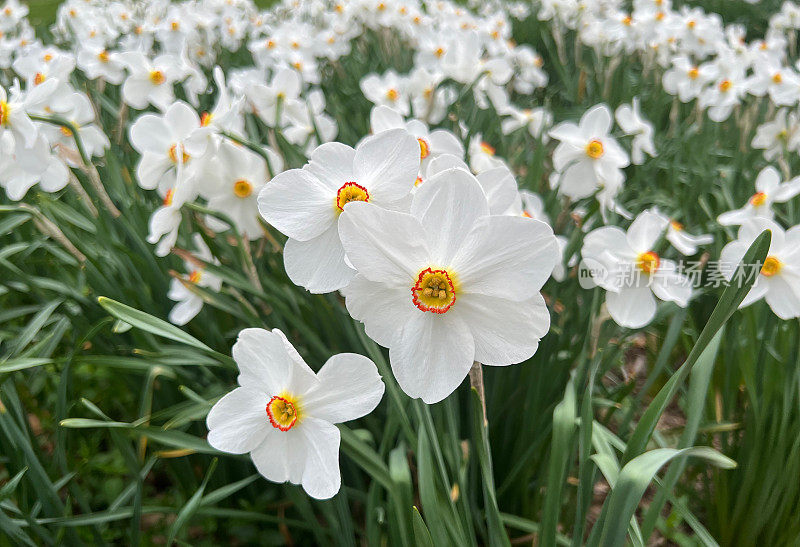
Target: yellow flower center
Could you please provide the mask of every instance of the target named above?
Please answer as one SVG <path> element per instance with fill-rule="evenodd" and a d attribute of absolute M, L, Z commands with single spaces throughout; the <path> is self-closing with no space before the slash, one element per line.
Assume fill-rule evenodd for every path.
<path fill-rule="evenodd" d="M 590 158 L 595 159 L 599 159 L 604 153 L 604 148 L 602 142 L 596 139 L 590 141 L 586 146 L 586 153 Z"/>
<path fill-rule="evenodd" d="M 166 79 L 162 71 L 158 70 L 152 70 L 149 74 L 149 78 L 153 85 L 160 85 L 164 83 Z"/>
<path fill-rule="evenodd" d="M 208 112 L 204 112 L 201 117 L 201 127 L 206 127 L 210 125 L 213 119 L 213 114 Z"/>
<path fill-rule="evenodd" d="M 0 101 L 0 125 L 8 125 L 8 121 L 9 109 L 8 103 L 5 101 Z"/>
<path fill-rule="evenodd" d="M 65 126 L 61 126 L 60 129 L 61 133 L 66 137 L 70 137 L 74 134 L 73 133 L 69 128 Z"/>
<path fill-rule="evenodd" d="M 758 192 L 752 196 L 749 201 L 752 205 L 757 207 L 765 204 L 767 198 L 767 194 L 763 192 Z"/>
<path fill-rule="evenodd" d="M 485 142 L 481 142 L 480 147 L 481 150 L 486 154 L 492 156 L 494 156 L 496 152 L 495 148 L 489 144 Z"/>
<path fill-rule="evenodd" d="M 34 78 L 34 85 L 39 85 L 45 81 L 46 79 L 46 75 L 40 72 L 37 72 Z"/>
<path fill-rule="evenodd" d="M 97 58 L 103 63 L 108 63 L 109 61 L 109 56 L 108 54 L 105 50 L 98 53 Z"/>
<path fill-rule="evenodd" d="M 253 188 L 252 184 L 249 181 L 242 179 L 235 181 L 233 188 L 233 192 L 237 197 L 242 198 L 247 198 L 252 194 Z"/>
<path fill-rule="evenodd" d="M 652 274 L 658 270 L 660 263 L 660 258 L 658 254 L 652 251 L 647 251 L 649 252 L 641 253 L 637 258 L 637 265 L 645 274 Z"/>
<path fill-rule="evenodd" d="M 782 268 L 783 264 L 779 259 L 774 256 L 768 256 L 765 260 L 762 266 L 761 270 L 761 274 L 767 277 L 773 276 L 780 272 Z"/>
<path fill-rule="evenodd" d="M 699 76 L 699 69 L 696 67 L 692 67 L 688 72 L 688 77 L 693 80 L 698 78 Z"/>
<path fill-rule="evenodd" d="M 683 231 L 684 227 L 681 223 L 675 220 L 670 220 L 670 225 L 674 230 L 679 231 Z"/>
<path fill-rule="evenodd" d="M 178 164 L 178 159 L 177 155 L 178 151 L 178 144 L 173 144 L 170 148 L 168 153 L 170 160 L 174 163 Z M 184 165 L 192 158 L 184 149 L 182 144 L 180 148 L 181 150 L 181 154 L 182 156 L 181 161 Z"/>
<path fill-rule="evenodd" d="M 428 142 L 422 138 L 417 138 L 420 146 L 420 158 L 423 159 L 427 158 L 430 154 L 430 148 Z"/>
<path fill-rule="evenodd" d="M 773 83 L 778 84 L 780 84 L 782 81 L 782 77 L 781 73 L 775 73 L 772 78 Z"/>
<path fill-rule="evenodd" d="M 434 52 L 434 54 L 437 58 L 441 58 L 444 55 L 445 51 L 442 47 L 438 47 Z"/>
<path fill-rule="evenodd" d="M 193 270 L 190 274 L 188 279 L 191 283 L 198 284 L 202 277 L 202 270 Z"/>
<path fill-rule="evenodd" d="M 631 26 L 632 22 L 632 19 L 630 15 L 629 15 L 627 16 L 626 16 L 622 19 L 622 23 L 626 26 Z"/>
<path fill-rule="evenodd" d="M 270 422 L 273 427 L 282 431 L 287 431 L 294 427 L 298 421 L 300 413 L 298 404 L 296 398 L 284 392 L 279 396 L 273 396 L 267 404 L 266 411 Z"/>
<path fill-rule="evenodd" d="M 163 201 L 163 206 L 167 207 L 172 205 L 173 201 L 174 191 L 174 189 L 169 189 L 167 192 L 165 197 Z"/>
<path fill-rule="evenodd" d="M 399 94 L 397 90 L 393 88 L 390 88 L 386 93 L 386 98 L 391 101 L 395 101 L 399 98 Z"/>
<path fill-rule="evenodd" d="M 724 93 L 724 92 L 728 92 L 731 88 L 732 87 L 732 83 L 731 81 L 726 79 L 719 83 L 719 90 Z"/>
<path fill-rule="evenodd" d="M 348 203 L 358 201 L 369 202 L 369 194 L 366 188 L 352 181 L 341 186 L 337 193 L 335 203 L 335 207 L 341 212 Z"/>
<path fill-rule="evenodd" d="M 53 55 L 48 53 L 43 56 L 43 61 L 46 63 L 48 63 L 53 60 Z"/>
<path fill-rule="evenodd" d="M 456 285 L 453 280 L 454 276 L 446 270 L 428 268 L 419 272 L 416 284 L 411 288 L 413 304 L 422 311 L 440 314 L 446 313 L 454 304 L 456 300 Z"/>
<path fill-rule="evenodd" d="M 180 23 L 177 21 L 172 21 L 171 24 L 171 28 L 174 32 L 175 31 L 179 30 L 180 26 Z"/>
<path fill-rule="evenodd" d="M 687 22 L 687 27 L 690 29 L 694 29 L 696 25 L 696 21 L 692 20 L 691 20 Z"/>
<path fill-rule="evenodd" d="M 420 186 L 423 182 L 423 178 L 418 176 L 416 179 L 414 184 L 416 188 L 417 187 Z"/>

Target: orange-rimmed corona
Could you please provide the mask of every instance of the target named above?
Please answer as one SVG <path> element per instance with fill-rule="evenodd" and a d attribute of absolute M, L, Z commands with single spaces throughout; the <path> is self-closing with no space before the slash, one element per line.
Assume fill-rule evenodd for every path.
<path fill-rule="evenodd" d="M 252 194 L 253 190 L 253 185 L 248 181 L 244 179 L 240 179 L 235 181 L 233 187 L 233 191 L 234 195 L 238 197 L 243 199 L 248 197 Z"/>
<path fill-rule="evenodd" d="M 417 138 L 420 146 L 420 159 L 426 159 L 430 154 L 430 147 L 427 141 L 422 138 Z"/>
<path fill-rule="evenodd" d="M 270 422 L 273 427 L 284 432 L 288 431 L 297 424 L 299 417 L 299 406 L 295 398 L 285 393 L 273 396 L 266 405 L 266 411 Z"/>
<path fill-rule="evenodd" d="M 767 197 L 766 193 L 762 192 L 758 192 L 752 196 L 749 200 L 750 204 L 757 207 L 765 204 Z"/>
<path fill-rule="evenodd" d="M 598 159 L 603 156 L 604 150 L 603 143 L 599 140 L 593 138 L 586 146 L 586 155 L 593 159 Z"/>
<path fill-rule="evenodd" d="M 660 265 L 660 258 L 658 254 L 652 251 L 647 251 L 649 252 L 641 253 L 637 258 L 637 265 L 645 274 L 652 274 L 656 272 Z"/>
<path fill-rule="evenodd" d="M 771 277 L 777 274 L 781 271 L 783 264 L 777 257 L 770 255 L 765 260 L 762 266 L 760 273 L 767 277 Z"/>
<path fill-rule="evenodd" d="M 346 204 L 355 201 L 369 202 L 369 193 L 366 188 L 352 181 L 351 182 L 347 182 L 339 188 L 336 198 L 335 203 L 336 208 L 341 212 Z"/>
<path fill-rule="evenodd" d="M 178 163 L 178 144 L 173 144 L 169 150 L 168 155 L 171 161 L 176 164 Z M 181 160 L 184 165 L 191 159 L 191 157 L 185 150 L 181 144 L 180 151 L 181 149 Z"/>
<path fill-rule="evenodd" d="M 163 72 L 159 70 L 152 70 L 149 74 L 149 79 L 153 85 L 160 85 L 162 84 L 167 80 Z"/>
<path fill-rule="evenodd" d="M 452 276 L 447 270 L 427 268 L 419 273 L 415 285 L 411 288 L 413 304 L 422 311 L 442 314 L 451 309 L 456 300 L 456 287 Z"/>

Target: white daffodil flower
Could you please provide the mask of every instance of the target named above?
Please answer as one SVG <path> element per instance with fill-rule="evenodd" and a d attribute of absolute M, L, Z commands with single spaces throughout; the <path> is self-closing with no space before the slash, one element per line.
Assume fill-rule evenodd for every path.
<path fill-rule="evenodd" d="M 615 112 L 615 118 L 621 129 L 628 135 L 634 135 L 631 150 L 631 159 L 633 164 L 640 165 L 644 162 L 644 154 L 654 157 L 657 155 L 653 140 L 653 125 L 643 117 L 640 108 L 639 97 L 634 97 L 630 105 L 624 104 L 618 107 Z"/>
<path fill-rule="evenodd" d="M 364 139 L 355 149 L 340 143 L 325 143 L 311 153 L 309 163 L 302 169 L 293 169 L 277 175 L 258 195 L 258 208 L 264 219 L 289 238 L 284 249 L 284 261 L 287 273 L 293 282 L 315 293 L 331 292 L 345 287 L 356 273 L 346 261 L 338 230 L 340 216 L 350 203 L 361 201 L 374 203 L 381 207 L 404 208 L 418 175 L 420 163 L 420 144 L 406 130 L 392 129 Z"/>
<path fill-rule="evenodd" d="M 140 187 L 147 189 L 157 189 L 162 197 L 166 197 L 168 190 L 175 188 L 177 177 L 177 166 L 182 166 L 184 173 L 183 181 L 190 184 L 195 173 L 194 160 L 202 156 L 208 145 L 209 126 L 203 127 L 200 118 L 191 106 L 181 101 L 177 101 L 170 106 L 163 115 L 145 114 L 139 117 L 130 129 L 130 143 L 141 155 L 137 170 L 137 177 Z"/>
<path fill-rule="evenodd" d="M 376 106 L 371 110 L 370 121 L 372 130 L 375 134 L 392 129 L 404 129 L 418 140 L 420 148 L 420 159 L 422 163 L 422 170 L 431 161 L 443 154 L 450 154 L 460 158 L 464 157 L 464 147 L 457 137 L 447 130 L 441 129 L 430 131 L 425 123 L 419 120 L 413 119 L 405 121 L 399 112 L 386 106 Z"/>
<path fill-rule="evenodd" d="M 184 76 L 183 71 L 183 64 L 179 58 L 173 55 L 163 54 L 150 61 L 141 51 L 127 51 L 120 54 L 120 61 L 125 64 L 129 72 L 122 87 L 122 97 L 125 103 L 136 109 L 143 109 L 151 104 L 162 110 L 167 110 L 174 101 L 174 93 L 173 86 L 174 82 Z"/>
<path fill-rule="evenodd" d="M 280 330 L 250 328 L 241 331 L 232 352 L 240 372 L 236 382 L 240 385 L 223 397 L 213 406 L 206 419 L 209 444 L 216 449 L 233 454 L 249 454 L 258 472 L 268 480 L 279 483 L 288 482 L 301 485 L 309 496 L 319 499 L 328 499 L 340 490 L 339 452 L 340 432 L 334 424 L 359 418 L 373 411 L 383 397 L 384 385 L 373 362 L 364 356 L 347 353 L 332 356 L 317 373 L 310 368 Z"/>
<path fill-rule="evenodd" d="M 224 140 L 215 157 L 217 176 L 209 176 L 208 182 L 200 184 L 199 191 L 207 200 L 207 208 L 223 213 L 233 220 L 239 232 L 252 240 L 262 236 L 257 200 L 260 191 L 269 181 L 265 160 L 260 156 L 245 148 Z M 274 172 L 283 171 L 283 163 L 281 157 L 271 149 L 265 148 L 266 153 L 270 159 L 270 165 Z M 205 220 L 210 228 L 216 231 L 223 231 L 229 228 L 227 224 L 209 215 Z"/>
<path fill-rule="evenodd" d="M 347 256 L 359 273 L 343 291 L 350 316 L 364 323 L 368 336 L 388 349 L 392 368 L 401 388 L 410 396 L 432 404 L 450 395 L 466 376 L 474 361 L 489 365 L 507 365 L 521 362 L 534 355 L 540 339 L 549 331 L 550 317 L 540 290 L 558 261 L 558 245 L 550 227 L 540 221 L 510 216 L 490 216 L 487 200 L 476 177 L 461 169 L 447 169 L 434 176 L 415 193 L 410 213 L 385 210 L 371 203 L 356 203 L 346 208 L 338 225 Z"/>
<path fill-rule="evenodd" d="M 745 221 L 740 227 L 737 240 L 727 244 L 721 252 L 719 263 L 720 272 L 733 283 L 740 282 L 733 278 L 737 266 L 754 240 L 767 228 L 771 233 L 771 244 L 766 258 L 760 266 L 755 283 L 745 297 L 740 307 L 744 307 L 764 298 L 775 314 L 782 319 L 788 319 L 800 316 L 800 226 L 795 226 L 785 231 L 772 220 L 764 218 L 753 218 Z M 745 271 L 745 275 L 751 275 L 755 272 Z M 746 269 L 753 265 L 743 265 Z"/>
<path fill-rule="evenodd" d="M 170 311 L 168 318 L 171 323 L 180 326 L 184 325 L 196 316 L 202 309 L 204 302 L 201 296 L 187 288 L 184 283 L 189 283 L 218 292 L 222 284 L 222 280 L 202 267 L 198 266 L 195 262 L 185 261 L 185 269 L 190 272 L 184 281 L 172 278 L 167 297 L 177 303 Z M 193 234 L 193 244 L 197 250 L 196 257 L 208 262 L 219 263 L 214 257 L 207 245 L 199 234 Z"/>
<path fill-rule="evenodd" d="M 630 328 L 641 328 L 648 324 L 655 316 L 657 306 L 656 295 L 660 300 L 671 301 L 682 307 L 686 307 L 693 291 L 688 277 L 678 272 L 676 263 L 663 258 L 653 250 L 668 224 L 667 218 L 656 212 L 646 211 L 639 214 L 626 232 L 615 226 L 607 226 L 596 229 L 586 235 L 581 253 L 594 283 L 606 290 L 606 306 L 611 317 L 618 325 Z"/>
<path fill-rule="evenodd" d="M 783 203 L 794 197 L 800 193 L 800 177 L 796 177 L 785 183 L 781 183 L 781 177 L 777 169 L 771 166 L 767 166 L 759 172 L 755 182 L 756 193 L 751 196 L 744 207 L 723 213 L 717 217 L 717 221 L 724 226 L 733 225 L 739 225 L 751 218 L 758 217 L 770 219 L 774 217 L 774 212 L 772 208 L 772 203 Z"/>
<path fill-rule="evenodd" d="M 560 175 L 558 185 L 560 192 L 574 200 L 589 196 L 602 186 L 620 187 L 626 177 L 621 169 L 629 165 L 628 155 L 609 134 L 612 124 L 611 112 L 606 105 L 600 104 L 587 111 L 582 117 L 578 125 L 571 122 L 562 122 L 549 131 L 549 135 L 560 142 L 553 154 L 553 166 Z"/>

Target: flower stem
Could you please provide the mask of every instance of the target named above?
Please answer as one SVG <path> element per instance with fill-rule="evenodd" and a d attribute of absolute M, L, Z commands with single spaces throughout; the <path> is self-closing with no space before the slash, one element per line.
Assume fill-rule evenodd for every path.
<path fill-rule="evenodd" d="M 488 426 L 483 375 L 482 367 L 481 363 L 475 361 L 472 366 L 469 372 L 470 385 L 476 390 L 481 403 L 483 418 L 483 423 L 484 427 Z"/>

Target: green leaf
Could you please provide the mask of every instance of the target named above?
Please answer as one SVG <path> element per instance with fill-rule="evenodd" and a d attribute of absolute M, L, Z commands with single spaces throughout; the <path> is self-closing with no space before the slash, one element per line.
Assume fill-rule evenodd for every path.
<path fill-rule="evenodd" d="M 98 303 L 108 312 L 117 319 L 133 326 L 161 337 L 165 338 L 198 348 L 206 351 L 213 352 L 213 350 L 205 344 L 172 324 L 141 311 L 105 297 L 98 297 Z"/>
<path fill-rule="evenodd" d="M 662 388 L 645 411 L 629 441 L 622 458 L 623 465 L 645 449 L 660 417 L 696 362 L 717 333 L 738 308 L 755 281 L 756 277 L 742 274 L 747 265 L 762 263 L 766 257 L 771 239 L 771 233 L 766 229 L 755 240 L 747 251 L 733 276 L 734 281 L 740 278 L 746 280 L 738 286 L 733 282 L 726 288 L 685 362 Z"/>
<path fill-rule="evenodd" d="M 674 458 L 691 456 L 704 459 L 710 463 L 722 468 L 732 468 L 737 465 L 733 460 L 708 447 L 694 447 L 692 448 L 676 449 L 664 448 L 652 450 L 636 457 L 622 468 L 610 495 L 606 502 L 607 512 L 602 522 L 598 521 L 597 526 L 602 525 L 602 532 L 598 540 L 589 544 L 607 547 L 615 547 L 624 544 L 629 524 L 640 501 L 650 483 L 659 469 Z"/>
<path fill-rule="evenodd" d="M 219 461 L 215 458 L 210 465 L 200 486 L 188 501 L 178 513 L 176 519 L 170 529 L 166 545 L 171 547 L 177 535 L 188 523 L 200 506 L 205 489 Z"/>
<path fill-rule="evenodd" d="M 434 547 L 433 540 L 424 520 L 416 506 L 412 506 L 411 510 L 412 516 L 414 536 L 417 547 Z"/>
<path fill-rule="evenodd" d="M 545 501 L 542 524 L 542 531 L 540 540 L 543 547 L 549 547 L 556 544 L 556 531 L 559 521 L 560 510 L 563 499 L 562 493 L 566 477 L 568 465 L 571 460 L 571 445 L 577 417 L 576 400 L 573 376 L 566 385 L 564 398 L 555 408 L 553 414 L 553 437 L 551 445 Z"/>
<path fill-rule="evenodd" d="M 490 545 L 497 545 L 510 546 L 509 540 L 502 523 L 497 503 L 490 450 L 486 428 L 483 416 L 483 406 L 477 390 L 473 387 L 471 391 L 472 407 L 473 437 L 481 473 L 482 485 Z"/>
<path fill-rule="evenodd" d="M 48 358 L 14 358 L 3 361 L 0 365 L 0 373 L 4 373 L 17 371 L 53 363 L 53 360 Z"/>

